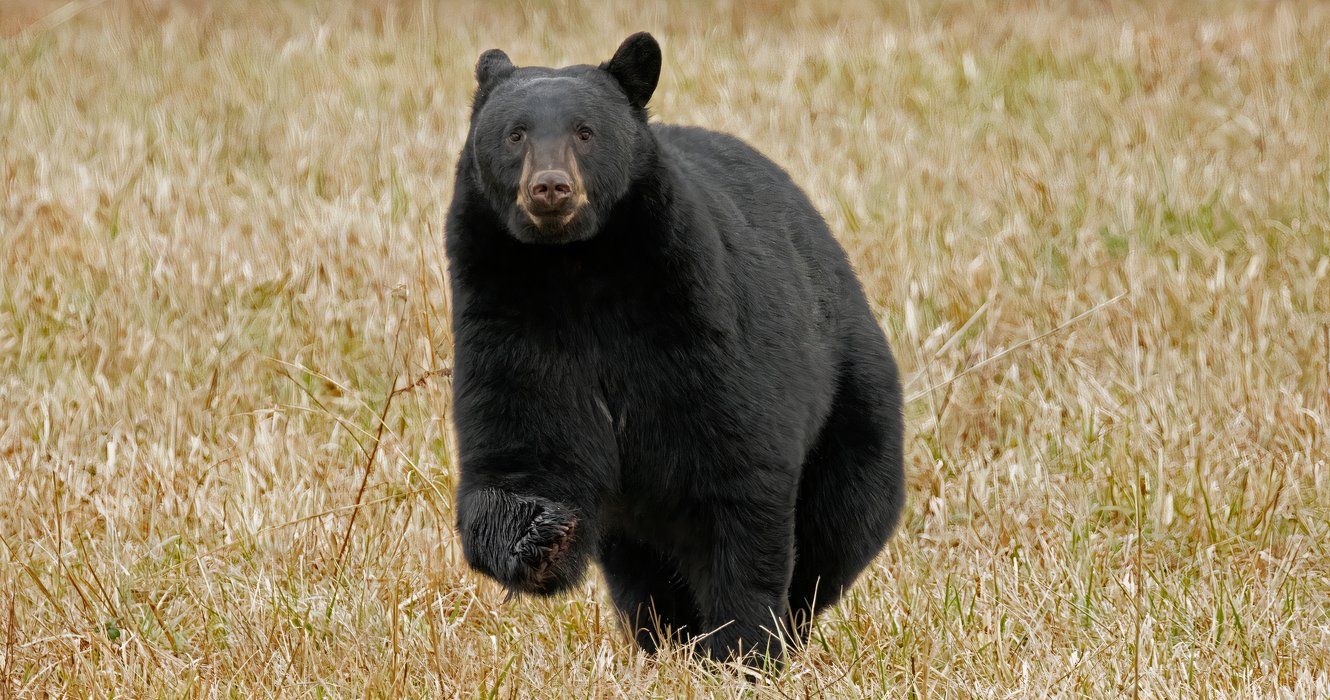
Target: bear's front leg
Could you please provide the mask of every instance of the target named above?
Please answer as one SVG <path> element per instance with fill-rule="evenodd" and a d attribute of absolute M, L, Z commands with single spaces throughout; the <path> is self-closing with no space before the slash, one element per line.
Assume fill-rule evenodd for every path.
<path fill-rule="evenodd" d="M 707 657 L 720 661 L 741 661 L 749 666 L 779 668 L 783 663 L 785 632 L 782 626 L 787 613 L 787 599 L 794 559 L 794 519 L 791 505 L 729 500 L 712 508 L 710 557 L 701 575 L 700 600 L 711 632 L 702 644 Z"/>
<path fill-rule="evenodd" d="M 495 488 L 484 488 L 459 497 L 459 527 L 464 556 L 472 567 L 496 580 L 511 591 L 546 595 L 554 593 L 574 583 L 581 574 L 567 560 L 569 551 L 579 534 L 579 519 L 571 508 L 545 498 L 521 495 Z"/>
<path fill-rule="evenodd" d="M 457 526 L 466 560 L 475 569 L 515 592 L 550 596 L 572 587 L 584 576 L 590 556 L 596 552 L 603 499 L 611 475 L 615 473 L 613 435 L 588 388 L 596 385 L 577 354 L 552 353 L 548 347 L 527 338 L 533 327 L 520 317 L 481 306 L 479 312 L 462 313 L 454 319 L 455 339 L 454 408 L 460 464 L 457 504 Z"/>

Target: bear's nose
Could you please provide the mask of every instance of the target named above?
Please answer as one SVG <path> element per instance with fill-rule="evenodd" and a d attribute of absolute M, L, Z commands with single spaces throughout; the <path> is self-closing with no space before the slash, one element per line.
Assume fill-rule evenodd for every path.
<path fill-rule="evenodd" d="M 547 209 L 561 209 L 569 200 L 572 193 L 572 180 L 568 173 L 561 170 L 546 170 L 537 173 L 533 176 L 529 188 L 529 194 L 532 201 Z"/>

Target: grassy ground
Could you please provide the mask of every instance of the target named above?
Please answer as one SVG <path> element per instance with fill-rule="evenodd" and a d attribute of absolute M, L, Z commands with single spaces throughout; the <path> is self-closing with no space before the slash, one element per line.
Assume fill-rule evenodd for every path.
<path fill-rule="evenodd" d="M 688 3 L 619 10 L 535 0 L 502 11 L 481 3 L 378 5 L 125 2 L 4 2 L 0 2 L 0 614 L 0 693 L 153 696 L 644 696 L 949 696 L 1330 694 L 1330 46 L 1330 7 L 1315 4 L 909 3 Z M 520 63 L 599 62 L 633 29 L 655 31 L 667 58 L 653 110 L 659 119 L 736 132 L 787 167 L 825 213 L 855 262 L 907 377 L 910 504 L 900 534 L 784 674 L 756 687 L 674 655 L 643 657 L 617 632 L 598 581 L 557 602 L 514 601 L 464 568 L 451 526 L 453 480 L 442 224 L 478 53 L 498 45 Z"/>

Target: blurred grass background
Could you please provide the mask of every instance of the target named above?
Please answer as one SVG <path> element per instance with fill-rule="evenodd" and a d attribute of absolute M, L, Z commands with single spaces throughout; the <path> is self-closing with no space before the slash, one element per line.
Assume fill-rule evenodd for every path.
<path fill-rule="evenodd" d="M 516 3 L 70 2 L 0 2 L 0 466 L 1 692 L 31 695 L 636 697 L 641 696 L 1197 696 L 1330 694 L 1330 160 L 1330 6 L 1312 2 L 671 2 L 635 7 L 543 0 Z M 441 233 L 455 156 L 464 136 L 474 60 L 484 48 L 503 47 L 520 64 L 599 63 L 630 32 L 647 29 L 662 41 L 666 66 L 652 106 L 656 119 L 731 131 L 783 164 L 823 211 L 857 267 L 907 378 L 910 503 L 900 534 L 784 674 L 756 686 L 675 653 L 646 658 L 619 633 L 596 580 L 568 599 L 501 603 L 503 592 L 465 569 L 452 532 L 447 307 Z"/>

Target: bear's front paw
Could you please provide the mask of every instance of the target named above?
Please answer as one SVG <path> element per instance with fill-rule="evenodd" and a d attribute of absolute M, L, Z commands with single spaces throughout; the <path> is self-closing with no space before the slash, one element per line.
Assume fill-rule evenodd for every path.
<path fill-rule="evenodd" d="M 543 500 L 535 505 L 537 510 L 523 532 L 511 548 L 510 555 L 514 560 L 515 588 L 524 592 L 545 593 L 558 575 L 562 564 L 576 536 L 578 521 L 576 516 L 569 510 L 555 503 Z"/>
<path fill-rule="evenodd" d="M 482 489 L 461 494 L 458 504 L 458 526 L 463 552 L 469 564 L 481 573 L 497 581 L 512 593 L 551 595 L 575 585 L 585 572 L 588 546 L 595 538 L 587 535 L 588 523 L 580 521 L 578 511 L 554 500 L 497 489 Z"/>

